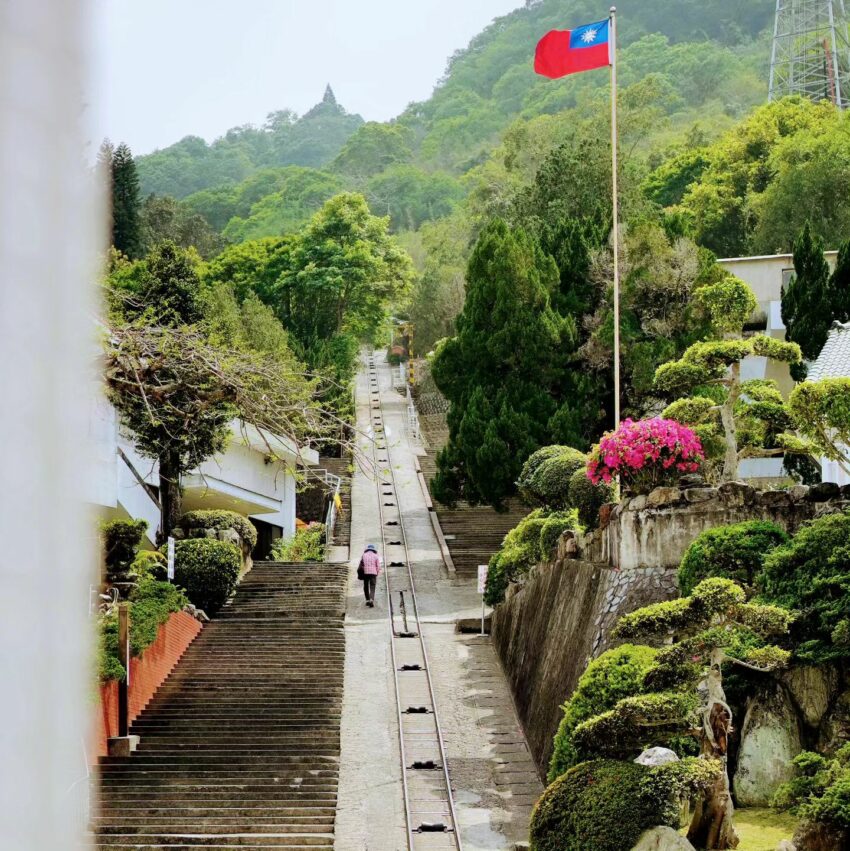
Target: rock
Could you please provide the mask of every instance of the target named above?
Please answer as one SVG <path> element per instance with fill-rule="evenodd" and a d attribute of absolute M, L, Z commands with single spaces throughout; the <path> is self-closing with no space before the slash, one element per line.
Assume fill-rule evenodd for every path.
<path fill-rule="evenodd" d="M 241 539 L 238 533 L 234 529 L 228 528 L 229 529 L 218 530 L 217 535 L 218 540 L 223 542 L 235 544 L 241 550 Z"/>
<path fill-rule="evenodd" d="M 822 823 L 804 821 L 797 830 L 794 836 L 794 848 L 800 851 L 845 851 L 850 845 L 850 830 L 827 826 Z"/>
<path fill-rule="evenodd" d="M 680 477 L 679 482 L 679 487 L 682 489 L 697 488 L 704 487 L 706 483 L 704 477 L 697 473 L 692 473 L 690 474 L 686 474 Z"/>
<path fill-rule="evenodd" d="M 694 851 L 692 844 L 683 836 L 670 827 L 664 826 L 651 829 L 642 834 L 637 844 L 631 851 Z"/>
<path fill-rule="evenodd" d="M 790 669 L 783 674 L 782 679 L 787 688 L 801 718 L 808 726 L 816 728 L 822 723 L 827 713 L 833 694 L 838 686 L 838 674 L 832 666 L 798 666 Z"/>
<path fill-rule="evenodd" d="M 756 492 L 752 487 L 743 482 L 736 481 L 722 483 L 718 489 L 720 495 L 724 502 L 730 505 L 748 505 L 754 502 Z"/>
<path fill-rule="evenodd" d="M 206 529 L 202 531 L 204 532 L 203 537 L 210 539 L 218 540 L 218 534 L 217 530 L 213 529 Z"/>
<path fill-rule="evenodd" d="M 825 502 L 830 500 L 839 498 L 840 494 L 840 488 L 835 482 L 822 482 L 809 487 L 808 500 L 812 502 Z"/>
<path fill-rule="evenodd" d="M 805 501 L 807 499 L 809 491 L 809 486 L 800 484 L 791 487 L 788 491 L 788 493 L 792 503 L 797 503 Z"/>
<path fill-rule="evenodd" d="M 797 851 L 796 846 L 791 841 L 787 840 L 782 840 L 777 847 L 776 851 Z"/>
<path fill-rule="evenodd" d="M 678 755 L 670 749 L 662 747 L 653 747 L 645 750 L 634 760 L 635 763 L 650 766 L 659 766 L 679 761 Z"/>
<path fill-rule="evenodd" d="M 844 690 L 835 701 L 833 706 L 826 719 L 822 722 L 818 750 L 832 753 L 850 740 L 850 690 Z"/>
<path fill-rule="evenodd" d="M 599 530 L 606 529 L 610 522 L 615 503 L 606 503 L 601 506 L 599 512 Z"/>
<path fill-rule="evenodd" d="M 578 543 L 574 535 L 572 537 L 565 540 L 563 547 L 563 554 L 565 559 L 574 559 L 578 557 Z"/>
<path fill-rule="evenodd" d="M 640 511 L 646 508 L 647 502 L 647 497 L 644 495 L 639 495 L 630 499 L 629 506 L 629 511 Z"/>
<path fill-rule="evenodd" d="M 781 687 L 771 685 L 761 690 L 749 703 L 741 731 L 741 741 L 733 784 L 738 806 L 768 806 L 779 786 L 793 778 L 795 771 L 791 761 L 803 750 L 797 717 L 789 698 Z"/>
<path fill-rule="evenodd" d="M 684 490 L 685 500 L 690 503 L 702 503 L 714 499 L 718 496 L 718 491 L 716 488 L 702 487 L 694 487 Z"/>
<path fill-rule="evenodd" d="M 758 502 L 764 506 L 774 508 L 780 508 L 789 506 L 792 500 L 787 491 L 779 490 L 769 490 L 758 493 Z"/>
<path fill-rule="evenodd" d="M 657 487 L 647 495 L 646 507 L 660 507 L 675 504 L 679 502 L 681 498 L 681 493 L 678 487 Z"/>
<path fill-rule="evenodd" d="M 840 491 L 841 498 L 846 500 L 850 499 L 850 484 L 841 486 Z"/>

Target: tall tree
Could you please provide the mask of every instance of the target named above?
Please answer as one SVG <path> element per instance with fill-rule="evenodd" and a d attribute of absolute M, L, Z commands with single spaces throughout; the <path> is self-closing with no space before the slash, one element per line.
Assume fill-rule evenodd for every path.
<path fill-rule="evenodd" d="M 134 159 L 129 147 L 124 142 L 115 149 L 112 160 L 111 179 L 112 193 L 112 245 L 133 260 L 142 255 L 142 249 L 140 185 Z"/>
<path fill-rule="evenodd" d="M 843 323 L 850 321 L 850 240 L 840 245 L 835 269 L 830 280 L 830 293 L 834 319 Z"/>
<path fill-rule="evenodd" d="M 557 408 L 554 389 L 563 370 L 562 344 L 570 343 L 575 329 L 552 310 L 549 296 L 558 286 L 558 269 L 553 261 L 523 229 L 511 230 L 503 220 L 494 220 L 484 229 L 477 242 L 468 265 L 466 303 L 456 323 L 457 335 L 439 346 L 433 362 L 433 378 L 451 405 L 448 417 L 450 440 L 438 457 L 438 472 L 433 482 L 437 497 L 448 504 L 462 498 L 474 503 L 488 502 L 497 507 L 512 493 L 524 459 L 548 440 L 547 424 Z"/>
<path fill-rule="evenodd" d="M 825 344 L 834 316 L 834 312 L 831 295 L 829 266 L 824 256 L 824 244 L 821 238 L 813 235 L 808 221 L 794 244 L 793 256 L 795 272 L 788 285 L 782 289 L 781 314 L 786 330 L 786 340 L 799 344 L 804 360 L 811 361 L 816 359 Z M 804 379 L 806 374 L 805 363 L 792 368 L 792 376 L 799 381 Z"/>

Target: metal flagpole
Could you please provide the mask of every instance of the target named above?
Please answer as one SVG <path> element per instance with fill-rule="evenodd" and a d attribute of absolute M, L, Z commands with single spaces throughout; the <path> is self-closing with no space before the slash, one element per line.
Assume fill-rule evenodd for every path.
<path fill-rule="evenodd" d="M 620 291 L 619 268 L 619 215 L 618 192 L 618 138 L 617 115 L 617 55 L 616 32 L 616 7 L 612 6 L 610 10 L 611 94 L 611 127 L 612 173 L 613 245 L 614 303 L 614 384 L 615 428 L 619 426 L 621 417 L 620 406 Z"/>

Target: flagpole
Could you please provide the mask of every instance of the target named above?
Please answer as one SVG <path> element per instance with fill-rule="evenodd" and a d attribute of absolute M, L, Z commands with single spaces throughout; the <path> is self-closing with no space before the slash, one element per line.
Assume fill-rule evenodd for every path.
<path fill-rule="evenodd" d="M 612 168 L 613 250 L 614 299 L 614 386 L 615 428 L 619 426 L 621 418 L 620 399 L 620 285 L 619 262 L 619 215 L 618 192 L 618 136 L 617 113 L 617 53 L 616 30 L 616 6 L 611 6 L 610 13 L 611 88 L 611 134 Z"/>

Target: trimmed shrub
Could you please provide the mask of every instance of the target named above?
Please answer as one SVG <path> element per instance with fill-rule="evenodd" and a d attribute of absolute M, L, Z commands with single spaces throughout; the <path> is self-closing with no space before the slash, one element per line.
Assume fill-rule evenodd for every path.
<path fill-rule="evenodd" d="M 185 513 L 180 519 L 179 528 L 183 530 L 187 537 L 197 537 L 191 533 L 211 529 L 218 531 L 232 529 L 236 531 L 248 549 L 248 556 L 257 543 L 257 530 L 248 518 L 237 512 L 226 510 L 196 510 Z"/>
<path fill-rule="evenodd" d="M 298 529 L 293 537 L 285 539 L 281 538 L 275 541 L 272 547 L 271 557 L 273 561 L 288 563 L 321 562 L 325 559 L 325 525 L 317 523 L 313 523 L 304 528 Z"/>
<path fill-rule="evenodd" d="M 531 820 L 530 845 L 532 851 L 622 851 L 633 848 L 644 830 L 663 825 L 678 829 L 680 817 L 678 796 L 681 787 L 679 763 L 653 768 L 623 761 L 598 760 L 575 766 L 548 787 L 534 809 Z"/>
<path fill-rule="evenodd" d="M 503 541 L 501 549 L 490 559 L 487 582 L 485 588 L 485 602 L 489 605 L 495 605 L 502 601 L 509 583 L 526 572 L 541 559 L 540 545 L 541 533 L 546 521 L 546 513 L 541 509 L 537 509 L 521 520 L 519 524 L 508 532 Z"/>
<path fill-rule="evenodd" d="M 570 507 L 569 498 L 569 485 L 571 476 L 577 469 L 584 468 L 588 458 L 582 453 L 570 447 L 557 445 L 543 448 L 532 454 L 525 463 L 517 483 L 521 497 L 530 505 L 544 506 L 553 509 L 566 509 Z"/>
<path fill-rule="evenodd" d="M 788 543 L 773 550 L 765 559 L 761 582 L 761 595 L 764 601 L 798 611 L 798 616 L 790 628 L 797 658 L 808 663 L 819 663 L 850 656 L 850 515 L 845 513 L 824 516 L 804 525 Z"/>
<path fill-rule="evenodd" d="M 200 538 L 177 541 L 175 547 L 175 583 L 183 587 L 192 603 L 203 610 L 209 615 L 219 610 L 234 590 L 240 571 L 242 560 L 240 550 L 233 544 L 211 539 Z"/>
<path fill-rule="evenodd" d="M 790 537 L 776 524 L 766 521 L 746 521 L 740 523 L 708 530 L 700 534 L 688 548 L 680 564 L 678 578 L 680 592 L 687 597 L 703 579 L 718 576 L 736 581 L 743 586 L 750 597 L 759 583 L 766 558 L 775 548 L 788 542 Z"/>
<path fill-rule="evenodd" d="M 133 656 L 138 656 L 155 641 L 160 626 L 167 621 L 171 614 L 182 610 L 189 602 L 182 590 L 169 583 L 144 577 L 130 595 L 130 651 Z M 99 673 L 101 680 L 121 679 L 127 674 L 119 660 L 118 643 L 118 624 L 117 611 L 100 619 L 99 662 Z"/>
<path fill-rule="evenodd" d="M 620 700 L 641 693 L 645 674 L 654 664 L 658 651 L 648 646 L 625 644 L 614 649 L 608 650 L 590 663 L 580 678 L 573 694 L 563 707 L 564 715 L 554 740 L 554 749 L 550 762 L 548 778 L 551 783 L 578 762 L 579 758 L 572 741 L 572 733 L 578 725 L 592 717 L 612 709 Z"/>
<path fill-rule="evenodd" d="M 563 533 L 568 530 L 575 531 L 581 531 L 582 527 L 576 510 L 555 512 L 544 519 L 540 534 L 539 552 L 542 560 L 547 560 L 551 558 Z"/>
<path fill-rule="evenodd" d="M 130 571 L 141 543 L 142 538 L 148 527 L 148 523 L 143 520 L 116 520 L 102 524 L 101 529 L 108 577 L 125 574 Z"/>
<path fill-rule="evenodd" d="M 596 484 L 590 481 L 584 467 L 575 471 L 569 481 L 569 504 L 578 511 L 578 517 L 581 523 L 588 528 L 596 528 L 599 523 L 599 511 L 601 506 L 614 500 L 614 488 L 610 485 L 603 482 Z"/>

